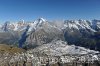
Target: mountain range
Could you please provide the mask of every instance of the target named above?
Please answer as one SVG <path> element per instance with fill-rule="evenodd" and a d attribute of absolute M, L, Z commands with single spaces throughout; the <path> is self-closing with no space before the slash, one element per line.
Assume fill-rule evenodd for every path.
<path fill-rule="evenodd" d="M 75 20 L 63 20 L 49 21 L 43 18 L 38 18 L 40 19 L 35 20 L 32 22 L 25 22 L 24 20 L 17 22 L 10 23 L 9 21 L 5 22 L 4 24 L 0 25 L 0 43 L 5 44 L 17 45 L 18 46 L 19 44 L 19 47 L 25 47 L 30 48 L 31 46 L 31 48 L 45 44 L 52 42 L 54 40 L 61 40 L 67 42 L 69 43 L 67 44 L 73 44 L 79 46 L 86 47 L 84 48 L 89 48 L 95 50 L 100 50 L 99 47 L 100 39 L 99 41 L 100 35 L 100 20 L 95 20 L 97 19 L 91 20 L 81 20 L 83 19 Z"/>
<path fill-rule="evenodd" d="M 20 63 L 24 66 L 28 66 L 35 65 L 45 62 L 47 62 L 44 64 L 48 64 L 47 61 L 49 62 L 53 61 L 50 64 L 55 64 L 59 62 L 62 63 L 67 63 L 71 62 L 73 65 L 73 62 L 82 62 L 84 63 L 91 62 L 89 63 L 94 62 L 91 64 L 95 63 L 95 61 L 99 62 L 100 60 L 100 20 L 80 20 L 82 19 L 76 20 L 61 20 L 49 21 L 45 19 L 41 18 L 38 19 L 32 22 L 25 22 L 24 20 L 17 22 L 10 22 L 8 21 L 1 25 L 0 26 L 0 57 L 0 65 L 4 64 L 2 65 L 4 66 L 6 63 L 7 65 L 14 63 L 12 64 L 18 65 L 18 63 Z M 31 65 L 27 65 L 30 63 Z M 58 61 L 56 60 L 59 59 Z M 39 66 L 41 65 L 37 65 Z"/>

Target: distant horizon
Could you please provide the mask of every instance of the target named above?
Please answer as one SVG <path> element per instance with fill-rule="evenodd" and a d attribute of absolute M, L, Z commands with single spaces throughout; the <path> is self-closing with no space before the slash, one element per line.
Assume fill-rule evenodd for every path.
<path fill-rule="evenodd" d="M 23 21 L 25 22 L 32 22 L 33 20 L 33 22 L 38 19 L 39 19 L 38 17 L 37 19 L 29 20 L 20 19 L 18 20 L 5 20 L 4 22 L 0 22 L 0 24 L 2 24 L 8 21 L 13 23 L 14 21 L 15 23 L 18 22 L 25 20 Z M 42 18 L 47 20 L 48 21 L 55 21 L 58 20 L 56 21 L 61 20 L 100 20 L 100 19 L 47 19 L 42 17 Z"/>
<path fill-rule="evenodd" d="M 8 0 L 10 1 L 6 0 L 0 0 L 0 23 L 4 23 L 6 21 L 17 21 L 21 19 L 24 19 L 26 21 L 32 21 L 41 17 L 45 18 L 49 20 L 62 19 L 70 19 L 74 20 L 79 19 L 89 20 L 96 19 L 100 19 L 100 0 Z"/>

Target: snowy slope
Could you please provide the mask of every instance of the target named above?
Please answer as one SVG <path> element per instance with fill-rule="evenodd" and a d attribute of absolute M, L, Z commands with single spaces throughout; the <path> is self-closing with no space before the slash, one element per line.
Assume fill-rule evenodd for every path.
<path fill-rule="evenodd" d="M 83 54 L 94 53 L 94 54 L 99 52 L 97 51 L 91 50 L 81 47 L 73 45 L 69 45 L 65 42 L 60 40 L 56 41 L 54 41 L 50 43 L 46 44 L 43 45 L 38 47 L 31 51 L 36 52 L 44 53 L 48 55 L 59 56 L 67 54 L 73 54 L 71 55 L 76 54 Z"/>
<path fill-rule="evenodd" d="M 90 26 L 92 26 L 92 22 L 91 21 L 83 20 L 66 20 L 64 23 L 64 27 L 72 29 L 70 28 L 74 28 L 78 30 L 83 29 L 87 29 L 91 31 L 95 32 L 97 31 Z"/>

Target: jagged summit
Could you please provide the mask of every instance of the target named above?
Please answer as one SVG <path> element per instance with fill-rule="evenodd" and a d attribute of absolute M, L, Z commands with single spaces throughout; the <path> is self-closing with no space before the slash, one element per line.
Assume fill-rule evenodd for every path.
<path fill-rule="evenodd" d="M 35 23 L 36 21 L 41 23 L 42 22 L 46 22 L 47 20 L 43 18 L 39 18 L 34 21 Z"/>
<path fill-rule="evenodd" d="M 42 18 L 37 19 L 41 22 L 42 20 L 42 22 L 46 22 L 47 20 L 43 18 Z"/>

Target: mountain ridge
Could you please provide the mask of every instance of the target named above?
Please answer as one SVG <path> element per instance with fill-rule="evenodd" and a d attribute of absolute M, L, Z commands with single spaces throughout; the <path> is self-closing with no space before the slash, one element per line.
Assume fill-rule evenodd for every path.
<path fill-rule="evenodd" d="M 88 48 L 95 49 L 98 45 L 98 49 L 99 47 L 99 37 L 98 38 L 96 36 L 98 35 L 99 36 L 100 27 L 100 20 L 73 20 L 56 21 L 49 22 L 48 20 L 41 18 L 38 19 L 32 22 L 26 22 L 23 20 L 17 23 L 13 23 L 7 22 L 3 25 L 0 26 L 0 31 L 1 35 L 5 35 L 6 32 L 6 36 L 7 34 L 9 38 L 7 39 L 6 40 L 4 36 L 0 36 L 0 38 L 1 38 L 3 42 L 0 41 L 2 43 L 7 43 L 10 39 L 11 41 L 9 42 L 12 44 L 20 44 L 20 40 L 21 41 L 23 45 L 40 45 L 48 43 L 56 39 L 61 39 L 59 40 L 67 41 L 69 45 L 70 44 L 74 44 L 80 46 L 86 47 Z M 15 38 L 17 40 L 11 40 L 14 39 Z M 10 33 L 11 35 L 8 34 Z M 27 28 L 28 26 L 28 30 Z M 97 38 L 98 40 L 96 40 Z"/>

